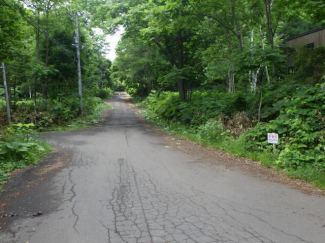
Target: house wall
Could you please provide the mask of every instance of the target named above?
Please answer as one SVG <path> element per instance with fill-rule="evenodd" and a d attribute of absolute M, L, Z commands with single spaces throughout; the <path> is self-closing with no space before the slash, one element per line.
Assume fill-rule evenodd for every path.
<path fill-rule="evenodd" d="M 320 46 L 325 46 L 325 29 L 300 37 L 296 38 L 297 39 L 289 40 L 287 43 L 287 47 L 288 47 L 292 48 L 306 45 L 312 43 L 314 43 L 316 48 Z"/>
<path fill-rule="evenodd" d="M 322 29 L 322 30 L 312 33 L 287 41 L 288 52 L 287 59 L 287 73 L 295 72 L 294 67 L 294 56 L 290 55 L 289 47 L 290 48 L 295 49 L 313 43 L 315 48 L 322 46 L 325 46 L 325 29 Z M 314 81 L 316 76 L 321 76 L 325 74 L 323 74 L 318 73 L 314 72 L 314 73 L 313 77 L 310 77 L 305 80 L 308 83 L 312 84 Z"/>

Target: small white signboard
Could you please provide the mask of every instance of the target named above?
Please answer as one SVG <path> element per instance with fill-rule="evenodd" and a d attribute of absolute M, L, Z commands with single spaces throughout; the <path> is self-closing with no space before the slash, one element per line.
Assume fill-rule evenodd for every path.
<path fill-rule="evenodd" d="M 277 144 L 279 139 L 279 137 L 277 133 L 268 133 L 267 137 L 268 135 L 268 143 L 273 144 Z"/>

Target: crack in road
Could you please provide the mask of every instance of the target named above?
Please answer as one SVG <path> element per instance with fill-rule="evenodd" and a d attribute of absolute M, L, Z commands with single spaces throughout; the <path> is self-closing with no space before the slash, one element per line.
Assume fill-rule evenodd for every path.
<path fill-rule="evenodd" d="M 76 193 L 74 189 L 76 185 L 72 180 L 72 174 L 73 170 L 72 168 L 69 172 L 69 174 L 68 179 L 71 185 L 70 191 L 72 195 L 71 196 L 68 200 L 69 202 L 73 202 L 71 201 L 76 197 Z"/>
<path fill-rule="evenodd" d="M 241 211 L 243 210 L 238 210 L 234 205 L 245 207 L 253 211 L 262 212 L 266 214 L 269 214 L 273 212 L 271 212 L 260 210 L 254 209 L 245 205 L 243 205 L 236 203 L 230 201 L 223 198 L 217 197 L 214 195 L 208 194 L 208 195 L 213 197 L 218 200 L 221 201 L 229 206 L 233 212 L 249 215 L 249 216 L 257 218 L 260 221 L 265 224 L 269 226 L 273 229 L 282 233 L 290 237 L 294 237 L 295 238 L 301 242 L 312 243 L 311 241 L 308 241 L 298 236 L 290 234 L 281 229 L 278 228 L 268 222 L 257 215 L 249 212 Z M 192 187 L 193 192 L 196 191 L 197 193 L 206 194 L 206 193 L 200 190 L 195 189 Z M 222 208 L 229 217 L 231 217 L 224 208 Z M 220 207 L 220 204 L 214 204 L 219 207 Z M 200 196 L 203 197 L 203 195 Z"/>
<path fill-rule="evenodd" d="M 133 242 L 129 239 L 136 239 L 136 242 L 142 242 L 141 233 L 147 233 L 147 242 L 217 242 L 249 242 L 253 240 L 257 242 L 270 243 L 276 243 L 272 240 L 258 232 L 248 225 L 245 225 L 234 216 L 235 213 L 245 214 L 255 218 L 271 229 L 282 233 L 295 242 L 308 242 L 308 241 L 279 229 L 270 224 L 265 220 L 253 214 L 238 210 L 234 206 L 229 203 L 224 202 L 218 197 L 219 203 L 211 201 L 214 206 L 213 210 L 207 208 L 201 200 L 202 196 L 196 192 L 191 196 L 170 190 L 170 188 L 164 188 L 145 171 L 139 175 L 127 159 L 119 159 L 119 187 L 115 188 L 113 195 L 117 195 L 110 201 L 111 209 L 114 211 L 116 228 L 120 229 L 115 231 L 123 242 Z M 138 210 L 136 216 L 130 212 L 134 206 L 134 200 L 138 201 Z M 139 227 L 137 221 L 138 216 L 144 217 L 142 221 L 145 227 Z"/>
<path fill-rule="evenodd" d="M 76 212 L 75 207 L 78 202 L 77 200 L 73 205 L 72 210 L 73 215 L 77 218 L 76 219 L 73 226 L 74 230 L 79 234 L 79 232 L 76 227 L 79 220 L 79 216 Z"/>
<path fill-rule="evenodd" d="M 124 130 L 125 137 L 127 145 L 128 148 L 129 146 L 129 141 L 127 133 L 127 130 Z"/>
<path fill-rule="evenodd" d="M 69 175 L 68 179 L 71 184 L 71 185 L 70 191 L 72 195 L 68 200 L 71 204 L 72 202 L 76 196 L 77 195 L 75 189 L 76 183 L 74 183 L 72 179 L 72 175 L 73 169 L 70 169 L 69 174 Z M 72 213 L 76 218 L 76 219 L 73 225 L 74 230 L 79 234 L 79 232 L 76 227 L 79 220 L 79 216 L 76 212 L 75 208 L 78 201 L 75 201 L 71 209 Z"/>
<path fill-rule="evenodd" d="M 134 168 L 132 167 L 133 178 L 134 180 L 137 193 L 138 197 L 140 201 L 142 211 L 145 221 L 149 235 L 151 242 L 153 242 L 153 238 L 151 233 L 150 230 L 148 222 L 148 219 L 145 212 L 143 205 L 143 203 L 139 190 L 138 182 L 136 177 L 137 173 L 136 175 Z"/>
<path fill-rule="evenodd" d="M 76 131 L 49 134 L 49 139 L 63 148 L 71 151 L 66 168 L 54 175 L 51 182 L 38 185 L 31 196 L 25 194 L 24 201 L 43 208 L 44 217 L 30 217 L 13 219 L 14 223 L 4 230 L 0 229 L 0 242 L 10 242 L 57 243 L 56 235 L 60 235 L 60 242 L 65 243 L 85 242 L 132 243 L 261 243 L 322 243 L 325 236 L 323 208 L 325 201 L 320 198 L 300 194 L 292 189 L 254 178 L 234 168 L 230 170 L 211 163 L 206 163 L 201 155 L 186 154 L 178 150 L 177 146 L 167 150 L 167 144 L 150 128 L 141 125 L 125 99 L 114 98 L 113 100 L 115 109 L 110 111 L 107 121 L 95 128 Z"/>

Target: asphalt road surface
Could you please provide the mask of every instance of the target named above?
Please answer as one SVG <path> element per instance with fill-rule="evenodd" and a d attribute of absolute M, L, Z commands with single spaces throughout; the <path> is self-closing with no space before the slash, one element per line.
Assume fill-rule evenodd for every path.
<path fill-rule="evenodd" d="M 56 151 L 41 168 L 32 169 L 19 176 L 8 190 L 18 191 L 14 194 L 6 193 L 0 196 L 7 202 L 5 208 L 17 216 L 0 218 L 0 242 L 45 243 L 131 243 L 172 242 L 197 243 L 218 242 L 257 243 L 263 242 L 292 243 L 306 242 L 325 243 L 325 197 L 308 195 L 284 185 L 268 181 L 236 169 L 228 169 L 221 164 L 204 163 L 193 156 L 180 151 L 170 146 L 149 127 L 144 125 L 137 117 L 131 107 L 126 94 L 114 95 L 111 103 L 114 107 L 105 122 L 93 128 L 76 131 L 45 133 L 42 136 L 57 147 Z"/>

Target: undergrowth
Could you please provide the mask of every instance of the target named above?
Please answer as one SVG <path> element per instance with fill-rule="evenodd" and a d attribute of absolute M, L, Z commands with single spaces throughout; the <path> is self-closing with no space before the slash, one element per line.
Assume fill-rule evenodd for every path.
<path fill-rule="evenodd" d="M 9 127 L 0 127 L 0 191 L 2 190 L 1 185 L 7 181 L 10 175 L 14 170 L 23 168 L 29 165 L 38 163 L 43 156 L 51 152 L 52 150 L 51 146 L 40 139 L 36 138 L 35 133 L 43 131 L 51 131 L 74 130 L 87 127 L 88 124 L 93 123 L 97 123 L 101 121 L 100 116 L 104 110 L 112 108 L 108 104 L 97 100 L 94 105 L 86 107 L 86 112 L 84 117 L 71 120 L 60 126 L 52 126 L 47 127 L 37 126 L 35 124 L 31 123 L 26 124 L 22 123 L 13 124 Z"/>
<path fill-rule="evenodd" d="M 274 163 L 277 157 L 278 156 L 271 153 L 265 152 L 264 153 L 258 152 L 250 152 L 246 150 L 245 139 L 245 135 L 236 138 L 229 136 L 228 132 L 221 132 L 217 138 L 213 137 L 205 136 L 203 129 L 203 127 L 199 128 L 195 128 L 181 123 L 162 119 L 153 112 L 147 109 L 140 111 L 144 117 L 154 124 L 157 125 L 169 133 L 176 135 L 180 137 L 185 138 L 198 143 L 202 145 L 207 146 L 224 151 L 234 156 L 241 157 L 245 157 L 256 161 L 257 160 L 267 167 L 271 167 Z"/>
<path fill-rule="evenodd" d="M 84 128 L 88 128 L 91 124 L 95 124 L 101 122 L 102 120 L 100 116 L 104 110 L 111 109 L 113 108 L 105 102 L 100 102 L 93 108 L 92 112 L 90 112 L 86 113 L 83 117 L 78 117 L 72 120 L 61 126 L 55 125 L 57 126 L 44 127 L 40 127 L 36 129 L 41 132 L 48 131 L 61 131 L 72 130 L 76 130 Z"/>
<path fill-rule="evenodd" d="M 194 100 L 190 102 L 182 102 L 177 99 L 176 93 L 168 92 L 161 94 L 152 94 L 141 104 L 148 108 L 141 112 L 148 120 L 169 132 L 182 137 L 226 152 L 235 156 L 248 158 L 260 162 L 265 166 L 283 171 L 291 177 L 305 180 L 312 183 L 321 188 L 325 189 L 325 102 L 325 91 L 324 86 L 317 86 L 297 90 L 292 97 L 285 97 L 271 105 L 277 110 L 277 116 L 273 111 L 270 119 L 256 125 L 249 129 L 245 128 L 243 123 L 239 122 L 233 126 L 229 126 L 229 122 L 236 123 L 233 118 L 240 112 L 248 113 L 244 108 L 248 98 L 240 95 L 218 94 L 205 93 L 214 99 L 195 99 L 195 96 L 202 98 L 206 95 L 199 92 L 194 93 Z M 268 144 L 266 137 L 269 132 L 277 132 L 281 138 L 274 153 L 272 145 Z M 237 132 L 236 127 L 240 127 L 241 132 Z"/>
<path fill-rule="evenodd" d="M 13 124 L 11 127 L 1 130 L 0 135 L 0 185 L 6 182 L 9 177 L 10 173 L 16 169 L 20 169 L 32 164 L 39 162 L 41 158 L 52 150 L 50 146 L 46 143 L 38 139 L 33 136 L 35 133 L 34 129 L 34 124 L 23 124 Z"/>
<path fill-rule="evenodd" d="M 74 96 L 72 97 L 63 97 L 53 100 L 46 100 L 40 97 L 35 101 L 30 99 L 26 99 L 12 103 L 12 116 L 11 118 L 13 123 L 21 123 L 26 124 L 33 123 L 36 129 L 46 129 L 50 128 L 50 130 L 54 127 L 64 127 L 72 125 L 93 122 L 101 111 L 107 107 L 101 98 L 97 97 L 84 97 L 83 102 L 83 118 L 80 118 L 79 111 L 79 98 Z M 5 114 L 0 116 L 0 126 L 6 124 L 6 108 L 0 104 L 0 114 Z M 106 94 L 102 94 L 102 97 L 106 97 Z"/>

